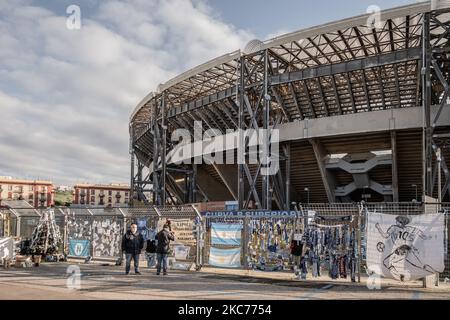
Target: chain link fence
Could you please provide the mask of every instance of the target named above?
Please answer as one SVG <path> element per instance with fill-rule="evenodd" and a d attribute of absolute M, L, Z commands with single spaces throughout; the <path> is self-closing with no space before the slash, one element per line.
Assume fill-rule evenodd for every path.
<path fill-rule="evenodd" d="M 77 208 L 63 207 L 53 208 L 56 222 L 63 237 L 64 246 L 60 249 L 69 256 L 88 257 L 95 259 L 118 259 L 121 255 L 121 240 L 123 235 L 133 222 L 138 224 L 138 229 L 146 234 L 146 239 L 151 239 L 169 219 L 177 240 L 171 246 L 171 267 L 190 270 L 194 264 L 197 271 L 203 265 L 225 267 L 228 260 L 233 262 L 229 267 L 248 269 L 282 270 L 291 271 L 297 263 L 289 254 L 291 241 L 304 231 L 306 226 L 331 229 L 340 226 L 345 226 L 351 232 L 355 230 L 360 269 L 363 273 L 366 262 L 366 229 L 368 214 L 376 212 L 400 216 L 414 216 L 438 210 L 438 204 L 426 205 L 419 203 L 338 203 L 336 204 L 299 204 L 295 211 L 283 212 L 278 211 L 275 216 L 259 211 L 248 211 L 246 216 L 234 216 L 229 214 L 206 216 L 191 205 L 182 206 L 121 208 Z M 26 239 L 30 237 L 40 218 L 42 213 L 39 209 L 27 208 L 0 208 L 0 236 L 10 236 Z M 449 216 L 445 214 L 445 248 L 444 252 L 445 270 L 441 275 L 441 279 L 450 278 L 450 267 L 448 235 L 450 231 Z M 234 232 L 236 240 L 227 243 L 217 235 Z M 440 206 L 444 212 L 450 211 L 450 203 L 445 203 Z M 88 250 L 75 250 L 80 243 L 86 245 Z M 232 260 L 226 258 L 227 254 L 234 255 Z M 275 243 L 277 247 L 271 247 L 269 240 Z M 219 230 L 226 227 L 230 230 Z"/>

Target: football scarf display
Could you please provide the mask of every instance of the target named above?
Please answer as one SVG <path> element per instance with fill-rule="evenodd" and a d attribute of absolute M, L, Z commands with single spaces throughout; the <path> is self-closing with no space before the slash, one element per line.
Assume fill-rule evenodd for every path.
<path fill-rule="evenodd" d="M 248 228 L 250 232 L 248 247 L 249 251 L 248 262 L 250 267 L 254 269 L 269 271 L 284 270 L 288 268 L 290 264 L 291 256 L 290 240 L 292 236 L 294 228 L 294 222 L 290 219 L 267 218 L 269 219 L 258 219 L 250 220 Z"/>

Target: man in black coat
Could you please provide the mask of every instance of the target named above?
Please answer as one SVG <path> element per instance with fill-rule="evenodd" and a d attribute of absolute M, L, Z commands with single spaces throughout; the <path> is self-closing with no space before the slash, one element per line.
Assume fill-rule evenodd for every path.
<path fill-rule="evenodd" d="M 175 241 L 174 234 L 170 229 L 169 225 L 165 224 L 162 230 L 158 233 L 156 237 L 158 241 L 156 252 L 157 252 L 157 275 L 160 275 L 161 265 L 163 269 L 163 275 L 167 275 L 167 260 L 169 248 L 170 241 Z"/>
<path fill-rule="evenodd" d="M 139 275 L 141 274 L 139 271 L 139 256 L 143 248 L 144 244 L 144 240 L 142 235 L 137 232 L 137 224 L 133 223 L 130 230 L 127 231 L 123 237 L 122 242 L 122 252 L 124 252 L 126 256 L 126 274 L 128 275 L 130 271 L 131 259 L 133 259 L 134 263 L 135 273 Z"/>

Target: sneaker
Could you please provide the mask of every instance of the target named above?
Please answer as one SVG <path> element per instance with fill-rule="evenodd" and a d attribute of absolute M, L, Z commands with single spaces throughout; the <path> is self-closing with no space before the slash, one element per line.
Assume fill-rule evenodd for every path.
<path fill-rule="evenodd" d="M 137 275 L 141 275 L 142 274 L 138 271 L 134 273 Z"/>
<path fill-rule="evenodd" d="M 168 273 L 167 272 L 163 272 L 163 275 L 167 275 Z"/>
<path fill-rule="evenodd" d="M 160 272 L 157 272 L 156 275 L 160 275 Z"/>
<path fill-rule="evenodd" d="M 129 275 L 129 272 L 126 272 L 125 275 Z"/>

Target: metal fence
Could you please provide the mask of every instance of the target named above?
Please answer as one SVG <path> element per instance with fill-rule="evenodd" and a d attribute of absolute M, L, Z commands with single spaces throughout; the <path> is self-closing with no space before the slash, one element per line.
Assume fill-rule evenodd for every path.
<path fill-rule="evenodd" d="M 334 229 L 341 227 L 351 232 L 357 229 L 358 218 L 361 211 L 360 206 L 349 204 L 310 204 L 297 207 L 296 211 L 274 212 L 262 213 L 256 210 L 244 211 L 235 216 L 230 212 L 222 212 L 218 215 L 205 216 L 203 221 L 205 232 L 204 260 L 206 265 L 213 267 L 226 267 L 270 271 L 282 271 L 291 272 L 301 269 L 302 259 L 291 254 L 291 245 L 299 240 L 304 241 L 308 236 L 307 231 L 322 229 Z M 345 257 L 352 248 L 356 248 L 355 244 L 347 248 L 344 243 L 335 249 Z M 220 235 L 225 239 L 234 238 L 234 241 L 224 241 Z M 330 254 L 327 262 L 333 261 Z M 312 261 L 317 258 L 310 255 Z M 239 263 L 236 263 L 237 257 L 239 255 Z M 338 256 L 333 253 L 333 258 Z"/>
<path fill-rule="evenodd" d="M 217 262 L 218 256 L 233 249 L 238 261 L 229 267 L 248 269 L 283 270 L 291 272 L 298 262 L 289 255 L 289 246 L 294 237 L 308 226 L 313 226 L 324 229 L 343 226 L 356 234 L 357 253 L 360 272 L 364 272 L 367 234 L 366 229 L 368 214 L 375 212 L 387 214 L 412 216 L 436 211 L 437 204 L 405 203 L 339 203 L 335 204 L 299 204 L 295 211 L 273 216 L 262 215 L 232 216 L 206 216 L 199 212 L 192 206 L 113 208 L 72 208 L 68 207 L 54 208 L 56 222 L 63 237 L 64 244 L 62 250 L 70 256 L 70 245 L 77 241 L 87 241 L 89 246 L 87 255 L 95 259 L 116 259 L 121 256 L 121 238 L 132 222 L 137 223 L 141 232 L 145 232 L 148 240 L 170 219 L 177 238 L 171 246 L 171 267 L 191 269 L 193 263 L 198 271 L 202 265 L 213 266 L 226 266 Z M 13 236 L 23 238 L 30 238 L 34 228 L 39 222 L 42 211 L 28 208 L 1 208 L 0 236 Z M 239 233 L 240 242 L 222 243 L 212 235 L 214 223 L 218 228 L 231 224 L 231 230 Z M 450 264 L 448 235 L 450 231 L 449 217 L 446 213 L 445 258 L 445 269 L 440 278 L 450 278 Z M 268 241 L 270 236 L 277 238 L 276 247 L 269 248 Z M 450 203 L 440 204 L 441 210 L 450 211 Z M 211 264 L 215 258 L 216 262 Z"/>

